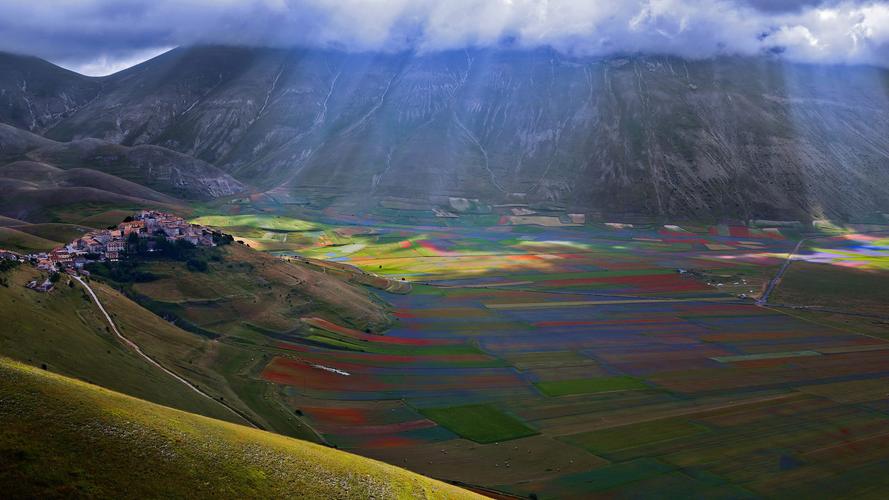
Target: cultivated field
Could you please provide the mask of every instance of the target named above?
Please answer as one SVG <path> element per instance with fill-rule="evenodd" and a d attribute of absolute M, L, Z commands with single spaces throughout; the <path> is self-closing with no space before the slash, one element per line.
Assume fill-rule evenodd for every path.
<path fill-rule="evenodd" d="M 287 405 L 300 414 L 331 444 L 431 475 L 539 497 L 583 497 L 593 493 L 646 496 L 667 491 L 681 495 L 746 496 L 876 491 L 889 485 L 884 474 L 875 474 L 889 459 L 885 430 L 889 424 L 885 395 L 876 388 L 889 383 L 889 342 L 851 325 L 840 327 L 794 310 L 755 306 L 754 301 L 794 247 L 797 234 L 732 226 L 518 225 L 487 216 L 438 219 L 405 210 L 379 209 L 366 214 L 292 214 L 299 220 L 318 220 L 315 229 L 274 248 L 279 256 L 300 255 L 351 265 L 413 286 L 408 294 L 377 293 L 393 306 L 396 324 L 382 335 L 304 318 L 302 334 L 285 339 L 265 339 L 269 359 L 260 376 L 278 386 Z"/>

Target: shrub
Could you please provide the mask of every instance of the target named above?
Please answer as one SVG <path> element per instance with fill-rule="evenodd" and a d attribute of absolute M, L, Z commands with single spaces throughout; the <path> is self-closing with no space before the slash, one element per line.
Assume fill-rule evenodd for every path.
<path fill-rule="evenodd" d="M 186 262 L 186 266 L 189 271 L 196 272 L 208 272 L 208 267 L 207 262 L 202 260 L 196 259 L 190 259 Z"/>

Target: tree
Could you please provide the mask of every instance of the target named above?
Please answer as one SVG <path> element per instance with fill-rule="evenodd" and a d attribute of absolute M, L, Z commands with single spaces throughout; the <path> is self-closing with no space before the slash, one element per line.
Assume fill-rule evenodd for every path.
<path fill-rule="evenodd" d="M 207 272 L 208 266 L 206 262 L 202 260 L 196 259 L 190 259 L 186 262 L 186 266 L 189 271 L 196 272 Z"/>
<path fill-rule="evenodd" d="M 0 260 L 0 274 L 6 273 L 6 272 L 16 268 L 19 264 L 19 262 L 15 260 Z"/>
<path fill-rule="evenodd" d="M 126 243 L 126 250 L 128 254 L 135 255 L 139 254 L 139 245 L 140 241 L 137 233 L 132 232 L 127 236 Z"/>

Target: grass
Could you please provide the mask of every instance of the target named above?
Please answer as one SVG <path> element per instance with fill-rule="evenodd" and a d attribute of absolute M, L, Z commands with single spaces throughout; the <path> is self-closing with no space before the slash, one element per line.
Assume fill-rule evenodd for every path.
<path fill-rule="evenodd" d="M 37 366 L 45 365 L 51 371 L 85 380 L 155 402 L 219 418 L 233 417 L 217 404 L 198 395 L 125 348 L 107 329 L 107 324 L 101 314 L 79 286 L 69 287 L 64 277 L 54 290 L 45 294 L 28 290 L 21 285 L 32 279 L 43 279 L 40 273 L 26 265 L 8 274 L 9 287 L 0 288 L 0 354 Z M 170 359 L 178 359 L 187 366 L 193 350 L 201 347 L 199 339 L 177 329 L 119 295 L 112 299 L 113 290 L 101 289 L 101 294 L 109 310 L 117 318 L 122 319 L 121 326 L 125 334 L 132 335 L 144 345 L 147 352 L 167 363 Z M 152 336 L 152 342 L 143 342 L 148 334 Z M 134 327 L 139 323 L 146 333 Z M 192 368 L 188 374 L 200 372 Z M 204 379 L 195 379 L 204 386 Z"/>
<path fill-rule="evenodd" d="M 14 226 L 23 225 L 27 224 L 27 222 L 9 217 L 0 215 L 0 227 L 7 227 Z"/>
<path fill-rule="evenodd" d="M 318 225 L 314 223 L 293 218 L 269 215 L 206 215 L 197 218 L 191 221 L 192 223 L 225 228 L 253 228 L 271 231 L 294 232 L 310 231 L 319 229 Z"/>
<path fill-rule="evenodd" d="M 606 454 L 621 450 L 658 442 L 687 437 L 705 431 L 705 427 L 681 420 L 663 420 L 659 421 L 646 422 L 582 433 L 562 438 L 567 442 L 577 445 L 595 454 Z"/>
<path fill-rule="evenodd" d="M 132 206 L 125 206 L 101 203 L 79 203 L 64 206 L 64 208 L 51 211 L 48 216 L 53 222 L 81 225 L 93 228 L 103 228 L 120 223 L 126 217 L 146 207 Z"/>
<path fill-rule="evenodd" d="M 889 293 L 889 271 L 861 270 L 830 265 L 804 262 L 794 262 L 770 298 L 770 302 L 803 305 L 815 305 L 862 312 L 889 313 L 889 306 L 884 299 Z"/>
<path fill-rule="evenodd" d="M 191 222 L 195 223 L 220 228 L 248 244 L 255 249 L 271 252 L 276 251 L 303 251 L 314 247 L 316 240 L 323 240 L 329 244 L 345 242 L 349 239 L 340 237 L 333 232 L 325 232 L 326 225 L 287 216 L 262 214 L 224 215 L 211 213 L 207 214 L 205 209 L 197 209 Z"/>
<path fill-rule="evenodd" d="M 286 435 L 318 441 L 317 435 L 289 407 L 286 396 L 274 385 L 261 379 L 259 374 L 269 358 L 269 351 L 277 336 L 288 334 L 301 327 L 300 316 L 324 316 L 340 324 L 364 328 L 370 326 L 376 329 L 388 322 L 385 308 L 365 291 L 349 284 L 333 275 L 321 273 L 300 264 L 292 264 L 236 244 L 216 248 L 211 252 L 221 260 L 209 259 L 209 272 L 190 272 L 183 263 L 167 260 L 149 261 L 138 266 L 160 278 L 151 282 L 115 284 L 126 290 L 130 298 L 123 296 L 107 286 L 95 287 L 112 312 L 135 299 L 144 315 L 114 314 L 126 333 L 133 336 L 146 350 L 206 389 L 215 397 L 221 397 L 264 427 Z M 176 328 L 160 317 L 175 321 Z M 171 328 L 180 335 L 172 335 Z"/>
<path fill-rule="evenodd" d="M 296 416 L 292 409 L 287 408 L 283 398 L 277 393 L 278 388 L 272 384 L 259 379 L 258 373 L 267 361 L 267 357 L 256 351 L 227 343 L 217 343 L 210 359 L 213 367 L 217 368 L 223 375 L 232 393 L 236 394 L 237 401 L 241 401 L 255 419 L 268 429 L 288 436 L 318 442 L 318 437 L 308 425 Z"/>
<path fill-rule="evenodd" d="M 236 244 L 221 262 L 208 259 L 210 273 L 189 272 L 181 263 L 151 262 L 147 267 L 161 279 L 130 285 L 142 304 L 176 323 L 135 315 L 108 286 L 98 291 L 126 332 L 164 363 L 250 416 L 261 425 L 282 434 L 320 440 L 442 478 L 456 479 L 543 497 L 586 497 L 597 491 L 614 495 L 708 496 L 712 486 L 700 477 L 709 474 L 726 484 L 747 486 L 754 480 L 763 493 L 801 484 L 825 470 L 840 472 L 886 461 L 880 433 L 887 407 L 879 392 L 886 350 L 794 358 L 786 365 L 767 360 L 714 368 L 713 357 L 867 346 L 880 341 L 851 336 L 851 330 L 879 335 L 875 319 L 835 317 L 843 331 L 825 328 L 827 320 L 805 322 L 751 305 L 712 302 L 612 303 L 567 310 L 492 310 L 481 304 L 600 300 L 597 294 L 633 294 L 634 283 L 647 283 L 666 299 L 688 299 L 686 292 L 656 284 L 672 282 L 678 266 L 727 283 L 721 293 L 733 282 L 768 277 L 781 259 L 761 259 L 755 255 L 786 252 L 788 243 L 763 245 L 763 249 L 709 250 L 702 244 L 668 243 L 649 245 L 635 236 L 660 238 L 658 227 L 611 234 L 592 229 L 494 228 L 487 230 L 379 225 L 372 234 L 356 234 L 350 218 L 339 232 L 325 213 L 318 230 L 297 232 L 261 228 L 281 221 L 268 215 L 234 220 L 251 225 L 229 230 L 264 245 L 292 246 L 298 255 L 341 260 L 304 266 L 281 263 Z M 373 284 L 344 265 L 415 282 L 410 295 L 379 294 L 398 318 L 377 342 L 355 319 L 364 315 L 333 283 Z M 341 368 L 358 375 L 342 379 L 320 372 L 314 375 L 334 378 L 329 392 L 270 382 L 261 376 L 274 358 Z M 826 378 L 855 381 L 803 401 L 770 398 L 825 386 Z M 839 435 L 866 453 L 837 457 L 831 447 L 811 461 L 803 454 L 835 443 Z M 361 408 L 348 425 L 314 408 Z M 807 466 L 784 471 L 779 457 L 789 449 Z M 759 394 L 770 397 L 756 412 L 740 403 Z M 320 317 L 358 332 L 301 321 L 305 316 Z M 470 277 L 440 285 L 472 288 L 439 288 L 417 282 Z M 410 415 L 388 415 L 388 407 L 410 403 Z M 206 334 L 215 341 L 169 331 L 163 326 Z M 722 251 L 752 257 L 751 261 L 718 258 Z M 835 393 L 857 403 L 834 405 Z M 791 311 L 794 316 L 816 316 L 808 311 Z M 537 431 L 539 435 L 496 445 Z M 785 416 L 799 404 L 797 419 Z M 299 222 L 312 218 L 294 211 Z"/>
<path fill-rule="evenodd" d="M 369 327 L 376 331 L 388 324 L 389 320 L 384 307 L 367 292 L 340 279 L 334 275 L 321 272 L 302 264 L 285 262 L 269 255 L 254 251 L 241 245 L 234 244 L 219 248 L 219 259 L 208 262 L 209 272 L 190 272 L 184 263 L 165 260 L 140 264 L 139 268 L 160 277 L 150 282 L 127 285 L 135 298 L 156 312 L 176 317 L 218 335 L 233 335 L 247 322 L 272 332 L 289 332 L 299 327 L 299 317 L 324 314 L 338 323 L 363 329 Z"/>
<path fill-rule="evenodd" d="M 547 396 L 556 397 L 560 396 L 586 394 L 615 391 L 647 389 L 649 387 L 643 382 L 637 378 L 626 376 L 616 376 L 614 377 L 607 377 L 556 381 L 536 382 L 535 386 Z"/>
<path fill-rule="evenodd" d="M 424 346 L 420 348 L 416 346 L 385 343 L 359 341 L 325 331 L 321 331 L 317 334 L 308 335 L 306 339 L 322 344 L 351 351 L 381 354 L 426 355 L 484 355 L 484 352 L 473 345 L 468 343 Z"/>
<path fill-rule="evenodd" d="M 889 321 L 882 319 L 856 316 L 838 313 L 831 313 L 818 311 L 796 310 L 782 310 L 786 314 L 816 325 L 830 327 L 850 333 L 862 334 L 874 337 L 878 337 L 889 340 Z"/>
<path fill-rule="evenodd" d="M 109 498 L 123 495 L 136 498 L 282 498 L 286 497 L 337 498 L 473 498 L 477 495 L 393 466 L 310 443 L 168 408 L 9 360 L 0 357 L 0 420 L 0 455 L 5 466 L 0 471 L 0 489 L 11 498 L 55 497 L 88 497 Z"/>
<path fill-rule="evenodd" d="M 60 245 L 60 242 L 46 239 L 11 227 L 0 227 L 0 248 L 26 253 L 50 250 L 55 247 Z"/>
<path fill-rule="evenodd" d="M 616 497 L 622 487 L 668 474 L 675 470 L 674 466 L 653 458 L 644 458 L 632 461 L 613 464 L 583 472 L 564 476 L 542 493 L 545 498 L 582 498 L 589 497 L 594 493 L 609 493 Z M 658 498 L 674 498 L 670 491 L 661 491 L 653 497 Z M 684 498 L 692 495 L 674 497 Z M 522 490 L 528 486 L 522 485 Z"/>
<path fill-rule="evenodd" d="M 439 408 L 419 409 L 422 414 L 462 437 L 480 443 L 491 443 L 505 441 L 535 435 L 537 431 L 529 427 L 517 419 L 500 411 L 491 405 L 485 404 L 477 404 Z"/>
<path fill-rule="evenodd" d="M 10 287 L 0 287 L 0 322 L 6 326 L 0 330 L 0 353 L 36 366 L 45 365 L 51 371 L 78 378 L 162 404 L 213 417 L 243 422 L 217 404 L 202 397 L 173 380 L 121 345 L 107 329 L 107 323 L 79 286 L 68 287 L 65 280 L 52 292 L 42 295 L 20 286 L 30 280 L 40 278 L 41 274 L 30 267 L 22 266 L 7 275 Z M 317 440 L 316 435 L 291 411 L 287 411 L 274 393 L 276 387 L 258 379 L 250 369 L 262 359 L 256 352 L 230 345 L 210 342 L 205 338 L 185 331 L 140 306 L 110 287 L 93 280 L 91 285 L 123 333 L 138 344 L 150 356 L 191 381 L 216 398 L 221 398 L 264 427 L 294 437 Z"/>
<path fill-rule="evenodd" d="M 60 223 L 38 223 L 36 224 L 29 224 L 13 227 L 17 230 L 52 241 L 66 243 L 81 237 L 87 232 L 94 229 L 89 227 Z"/>

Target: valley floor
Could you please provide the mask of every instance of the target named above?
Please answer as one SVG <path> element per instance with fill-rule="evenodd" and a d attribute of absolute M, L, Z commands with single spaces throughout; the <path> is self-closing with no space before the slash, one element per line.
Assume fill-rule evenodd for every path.
<path fill-rule="evenodd" d="M 427 475 L 517 495 L 544 498 L 668 494 L 725 497 L 873 495 L 889 487 L 884 471 L 889 461 L 885 430 L 889 427 L 889 323 L 885 322 L 889 244 L 878 233 L 849 231 L 797 244 L 803 234 L 730 226 L 566 223 L 547 217 L 547 225 L 488 215 L 437 218 L 404 210 L 348 214 L 333 210 L 303 213 L 289 208 L 234 204 L 197 210 L 194 220 L 226 230 L 247 245 L 293 262 L 292 267 L 235 245 L 209 274 L 189 273 L 174 263 L 154 263 L 148 268 L 161 279 L 133 285 L 131 292 L 148 307 L 187 319 L 205 338 L 176 329 L 162 335 L 190 346 L 188 360 L 178 360 L 162 340 L 119 311 L 145 311 L 105 287 L 98 293 L 113 317 L 179 374 L 206 387 L 274 431 L 315 440 Z M 329 300 L 346 291 L 324 281 L 328 307 L 287 292 L 315 281 L 319 275 L 367 286 L 380 300 L 363 299 L 361 308 L 344 308 Z M 67 292 L 74 309 L 91 325 L 98 319 L 74 292 Z M 44 296 L 18 289 L 13 297 L 39 309 Z M 787 261 L 766 305 L 756 302 Z M 361 311 L 377 311 L 375 321 L 360 320 Z M 34 347 L 16 356 L 50 355 Z M 834 287 L 847 299 L 826 298 Z"/>
<path fill-rule="evenodd" d="M 888 488 L 884 475 L 874 474 L 889 464 L 889 451 L 884 443 L 889 414 L 884 388 L 889 381 L 889 330 L 829 322 L 785 308 L 760 307 L 754 303 L 797 243 L 796 235 L 727 227 L 623 226 L 549 227 L 434 220 L 392 222 L 392 218 L 327 215 L 327 220 L 291 231 L 268 227 L 270 221 L 280 224 L 288 217 L 266 216 L 228 223 L 223 215 L 215 223 L 280 256 L 310 256 L 350 265 L 413 285 L 410 294 L 378 293 L 395 308 L 396 324 L 381 337 L 320 320 L 306 319 L 307 330 L 268 342 L 270 357 L 260 376 L 278 386 L 282 397 L 333 445 L 430 475 L 542 498 L 585 497 L 593 493 L 644 496 L 660 492 L 714 496 L 811 495 L 825 492 L 867 494 Z"/>

